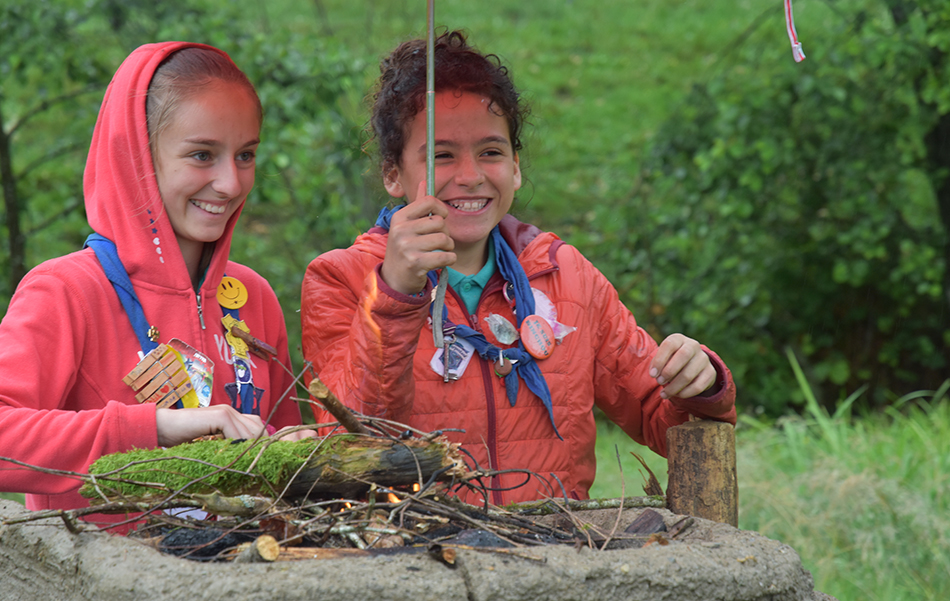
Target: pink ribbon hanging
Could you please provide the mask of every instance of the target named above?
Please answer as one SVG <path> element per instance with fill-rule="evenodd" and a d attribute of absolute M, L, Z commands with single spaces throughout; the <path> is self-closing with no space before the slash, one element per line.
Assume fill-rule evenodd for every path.
<path fill-rule="evenodd" d="M 787 33 L 792 47 L 793 57 L 796 62 L 801 62 L 806 58 L 802 48 L 802 46 L 798 39 L 795 27 L 791 0 L 785 0 L 785 13 Z"/>

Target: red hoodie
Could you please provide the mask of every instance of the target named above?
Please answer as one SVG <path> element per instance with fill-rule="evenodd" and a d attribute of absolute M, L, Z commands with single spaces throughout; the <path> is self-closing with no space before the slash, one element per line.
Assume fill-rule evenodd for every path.
<path fill-rule="evenodd" d="M 37 466 L 84 473 L 100 455 L 158 446 L 154 404 L 139 404 L 122 378 L 138 363 L 141 348 L 115 290 L 90 248 L 40 264 L 21 281 L 0 326 L 0 456 Z M 95 128 L 84 176 L 85 207 L 91 229 L 114 241 L 149 322 L 159 329 L 159 343 L 178 338 L 199 350 L 215 362 L 211 404 L 232 403 L 224 387 L 235 378 L 215 291 L 224 274 L 244 283 L 250 299 L 239 311 L 251 334 L 278 349 L 280 363 L 290 367 L 285 323 L 277 298 L 265 279 L 245 266 L 228 261 L 232 233 L 241 209 L 234 213 L 223 236 L 217 241 L 212 260 L 197 295 L 194 290 L 170 221 L 164 213 L 150 153 L 146 123 L 146 92 L 155 69 L 172 52 L 198 44 L 171 42 L 141 46 L 124 61 L 107 89 Z M 28 509 L 71 508 L 89 505 L 76 491 L 80 483 L 74 478 L 45 474 L 0 460 L 0 491 L 25 492 Z M 300 423 L 299 407 L 288 399 L 277 404 L 294 379 L 279 363 L 251 356 L 253 385 L 263 390 L 259 415 L 277 428 Z"/>

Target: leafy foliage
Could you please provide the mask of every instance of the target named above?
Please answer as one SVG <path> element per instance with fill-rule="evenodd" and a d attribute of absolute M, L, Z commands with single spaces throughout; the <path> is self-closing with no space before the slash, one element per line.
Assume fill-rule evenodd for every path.
<path fill-rule="evenodd" d="M 78 0 L 39 0 L 35 2 L 4 3 L 0 8 L 0 161 L 3 187 L 5 243 L 0 255 L 0 299 L 4 307 L 21 276 L 40 259 L 74 250 L 81 245 L 85 223 L 82 213 L 82 169 L 98 107 L 96 101 L 124 53 L 116 48 L 115 37 L 107 18 L 108 11 L 86 11 L 86 3 Z M 31 252 L 36 246 L 44 249 L 39 253 Z"/>
<path fill-rule="evenodd" d="M 629 305 L 650 307 L 651 326 L 659 334 L 684 331 L 721 350 L 742 388 L 741 399 L 775 413 L 782 412 L 794 385 L 784 365 L 783 348 L 794 347 L 827 405 L 839 400 L 840 392 L 868 382 L 871 403 L 885 403 L 887 391 L 905 391 L 942 380 L 948 364 L 950 333 L 943 290 L 945 227 L 940 221 L 937 190 L 945 177 L 945 167 L 933 168 L 926 138 L 950 108 L 942 74 L 949 68 L 942 48 L 950 42 L 950 14 L 929 2 L 901 3 L 909 11 L 899 24 L 880 2 L 841 3 L 840 18 L 825 45 L 828 50 L 797 66 L 788 59 L 754 69 L 754 56 L 768 53 L 762 41 L 752 39 L 736 65 L 694 89 L 656 135 L 637 190 L 629 200 L 607 210 L 618 216 L 605 242 L 614 280 Z"/>

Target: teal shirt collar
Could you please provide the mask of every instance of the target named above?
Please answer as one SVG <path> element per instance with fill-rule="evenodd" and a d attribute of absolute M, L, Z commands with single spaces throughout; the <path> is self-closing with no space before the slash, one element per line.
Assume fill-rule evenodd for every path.
<path fill-rule="evenodd" d="M 465 275 L 449 267 L 448 270 L 449 284 L 462 299 L 469 313 L 474 314 L 482 293 L 488 282 L 497 269 L 494 245 L 488 243 L 488 258 L 482 269 L 474 275 Z"/>

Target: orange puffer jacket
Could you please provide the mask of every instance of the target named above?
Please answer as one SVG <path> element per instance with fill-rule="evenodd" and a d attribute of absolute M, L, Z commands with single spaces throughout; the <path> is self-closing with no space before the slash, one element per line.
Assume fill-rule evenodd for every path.
<path fill-rule="evenodd" d="M 376 227 L 358 238 L 350 248 L 327 252 L 310 263 L 302 287 L 303 351 L 323 382 L 348 406 L 362 413 L 398 421 L 424 431 L 458 428 L 466 432 L 447 432 L 450 441 L 462 443 L 480 467 L 494 470 L 527 469 L 545 478 L 527 478 L 522 474 L 505 474 L 491 478 L 491 503 L 498 505 L 564 494 L 550 474 L 555 474 L 572 498 L 586 498 L 596 472 L 594 404 L 635 440 L 666 456 L 665 430 L 688 420 L 688 413 L 735 423 L 735 388 L 730 372 L 715 354 L 705 349 L 717 371 L 719 392 L 707 398 L 664 400 L 659 396 L 661 389 L 647 373 L 658 344 L 639 326 L 608 280 L 573 247 L 509 215 L 501 221 L 501 233 L 519 258 L 532 287 L 545 293 L 555 305 L 559 323 L 575 327 L 539 366 L 552 393 L 554 420 L 563 439 L 559 441 L 543 403 L 521 381 L 515 406 L 509 405 L 503 379 L 496 376 L 490 363 L 475 355 L 458 381 L 447 382 L 429 366 L 435 352 L 429 320 L 429 293 L 414 298 L 394 291 L 378 276 L 387 243 L 386 231 Z M 449 319 L 483 332 L 489 342 L 501 347 L 484 321 L 491 313 L 516 321 L 502 291 L 504 282 L 497 272 L 487 285 L 474 315 L 470 315 L 453 289 L 446 296 Z M 462 499 L 478 505 L 482 496 L 464 493 Z M 318 412 L 317 423 L 334 420 Z"/>

